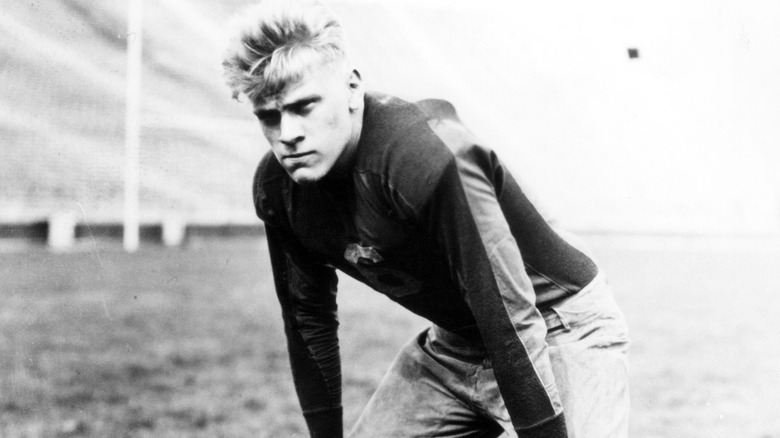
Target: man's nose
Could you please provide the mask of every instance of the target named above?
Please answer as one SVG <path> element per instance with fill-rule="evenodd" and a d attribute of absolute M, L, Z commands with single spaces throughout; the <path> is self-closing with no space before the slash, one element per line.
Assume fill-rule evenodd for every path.
<path fill-rule="evenodd" d="M 278 140 L 289 147 L 293 147 L 298 143 L 304 139 L 304 133 L 302 124 L 300 118 L 295 115 L 282 114 L 280 122 L 280 136 Z"/>

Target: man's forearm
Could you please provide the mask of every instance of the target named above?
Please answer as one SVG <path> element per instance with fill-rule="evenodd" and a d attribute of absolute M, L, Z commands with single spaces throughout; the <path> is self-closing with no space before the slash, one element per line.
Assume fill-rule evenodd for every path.
<path fill-rule="evenodd" d="M 274 227 L 267 227 L 267 236 L 278 299 L 281 305 L 291 369 L 298 398 L 312 436 L 325 437 L 340 437 L 342 433 L 341 384 L 341 374 L 339 344 L 337 333 L 338 325 L 336 299 L 336 279 L 333 270 L 314 263 L 296 243 L 286 240 Z"/>
<path fill-rule="evenodd" d="M 564 413 L 562 413 L 551 419 L 530 427 L 524 428 L 515 428 L 519 438 L 564 438 L 568 437 Z"/>

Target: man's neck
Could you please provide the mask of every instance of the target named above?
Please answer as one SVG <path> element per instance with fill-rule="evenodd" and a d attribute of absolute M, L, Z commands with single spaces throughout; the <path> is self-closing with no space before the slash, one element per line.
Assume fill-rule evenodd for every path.
<path fill-rule="evenodd" d="M 325 178 L 330 180 L 341 179 L 348 176 L 354 164 L 361 138 L 363 122 L 364 109 L 362 106 L 353 112 L 353 128 L 348 142 L 334 166 Z"/>

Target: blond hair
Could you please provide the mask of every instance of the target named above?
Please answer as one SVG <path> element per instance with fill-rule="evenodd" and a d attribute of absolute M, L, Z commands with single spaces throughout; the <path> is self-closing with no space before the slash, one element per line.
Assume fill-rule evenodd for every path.
<path fill-rule="evenodd" d="M 235 100 L 242 94 L 251 99 L 264 98 L 278 94 L 288 85 L 297 82 L 313 64 L 347 60 L 345 34 L 338 19 L 329 8 L 314 0 L 265 0 L 249 8 L 234 21 L 234 36 L 230 39 L 223 63 L 225 80 Z"/>

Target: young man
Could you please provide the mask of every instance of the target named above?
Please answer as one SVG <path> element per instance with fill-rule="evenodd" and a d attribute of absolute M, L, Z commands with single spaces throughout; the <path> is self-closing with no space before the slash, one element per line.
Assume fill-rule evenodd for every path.
<path fill-rule="evenodd" d="M 339 20 L 317 3 L 285 1 L 260 4 L 244 14 L 224 61 L 227 81 L 236 98 L 243 93 L 249 100 L 272 149 L 259 164 L 254 182 L 254 200 L 258 216 L 265 222 L 277 294 L 282 308 L 294 381 L 305 418 L 312 437 L 342 437 L 341 375 L 337 333 L 336 268 L 434 323 L 404 346 L 352 431 L 351 437 L 478 437 L 507 435 L 525 437 L 619 437 L 627 434 L 628 397 L 625 322 L 593 260 L 565 240 L 545 222 L 496 155 L 473 138 L 447 102 L 432 100 L 413 104 L 386 95 L 364 92 L 360 74 L 350 65 Z"/>

